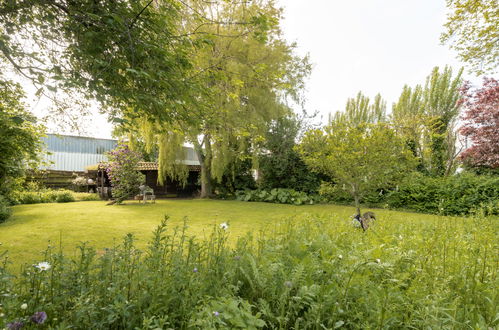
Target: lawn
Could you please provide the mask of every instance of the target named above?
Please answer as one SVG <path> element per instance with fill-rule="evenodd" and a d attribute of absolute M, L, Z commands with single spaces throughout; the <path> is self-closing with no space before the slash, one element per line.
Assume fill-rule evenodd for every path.
<path fill-rule="evenodd" d="M 20 320 L 41 311 L 46 312 L 48 327 L 89 329 L 186 328 L 255 328 L 267 325 L 283 329 L 316 329 L 319 323 L 325 329 L 341 328 L 356 329 L 495 329 L 499 324 L 498 264 L 498 242 L 497 219 L 479 217 L 459 218 L 381 210 L 375 210 L 378 220 L 366 233 L 353 226 L 349 217 L 355 211 L 350 206 L 314 205 L 299 206 L 216 200 L 162 200 L 155 204 L 142 205 L 133 202 L 118 206 L 107 206 L 101 201 L 15 206 L 13 217 L 0 226 L 1 251 L 9 250 L 12 263 L 7 272 L 0 268 L 0 298 L 5 323 Z M 152 241 L 152 233 L 166 213 L 170 216 L 168 234 L 187 219 L 188 235 L 196 235 L 200 240 L 166 237 L 160 230 Z M 42 254 L 49 243 L 56 248 L 61 238 L 65 256 L 58 253 Z M 138 237 L 136 244 L 129 239 L 124 244 L 110 250 L 130 231 Z M 82 240 L 97 248 L 97 259 L 92 248 L 73 249 Z M 34 264 L 47 261 L 19 272 L 22 263 Z M 230 223 L 227 232 L 217 227 L 224 222 Z M 256 233 L 252 238 L 246 235 L 248 230 Z"/>
<path fill-rule="evenodd" d="M 83 242 L 87 242 L 98 249 L 114 246 L 126 233 L 134 233 L 138 239 L 138 246 L 145 246 L 153 230 L 166 215 L 170 216 L 170 228 L 182 225 L 186 217 L 189 233 L 204 238 L 214 226 L 227 221 L 230 225 L 230 238 L 234 239 L 250 231 L 257 232 L 271 226 L 280 220 L 307 214 L 330 217 L 332 222 L 346 222 L 355 210 L 351 207 L 332 205 L 308 205 L 300 206 L 215 200 L 160 200 L 155 204 L 142 205 L 135 202 L 128 202 L 124 205 L 107 206 L 105 202 L 99 201 L 85 202 L 36 204 L 15 206 L 13 216 L 6 222 L 0 225 L 0 235 L 1 251 L 7 250 L 14 267 L 25 262 L 39 261 L 48 245 L 58 245 L 61 241 L 66 251 L 74 253 L 74 247 Z M 380 220 L 396 224 L 435 221 L 443 217 L 383 210 L 375 210 Z"/>

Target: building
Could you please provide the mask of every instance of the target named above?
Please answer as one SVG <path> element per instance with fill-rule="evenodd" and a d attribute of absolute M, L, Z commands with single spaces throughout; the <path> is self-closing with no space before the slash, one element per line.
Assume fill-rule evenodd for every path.
<path fill-rule="evenodd" d="M 104 187 L 109 187 L 110 183 L 102 166 L 97 164 L 104 164 L 108 159 L 106 153 L 117 146 L 118 140 L 75 136 L 48 134 L 43 140 L 47 148 L 42 156 L 44 165 L 40 168 L 42 172 L 40 179 L 47 186 L 53 188 L 70 187 L 74 178 L 78 176 L 83 176 L 98 182 Z M 146 175 L 146 184 L 153 189 L 156 195 L 173 197 L 180 196 L 186 197 L 191 196 L 198 190 L 198 181 L 200 166 L 196 153 L 192 147 L 184 146 L 184 157 L 181 161 L 189 167 L 189 177 L 185 186 L 168 178 L 163 186 L 158 184 L 158 164 L 154 162 L 140 162 L 137 170 Z M 104 175 L 104 182 L 99 178 Z"/>
<path fill-rule="evenodd" d="M 84 173 L 87 167 L 98 163 L 107 161 L 106 153 L 117 146 L 117 140 L 109 139 L 102 139 L 87 137 L 49 134 L 41 140 L 46 144 L 46 151 L 43 158 L 45 164 L 40 168 L 44 170 L 77 173 Z"/>

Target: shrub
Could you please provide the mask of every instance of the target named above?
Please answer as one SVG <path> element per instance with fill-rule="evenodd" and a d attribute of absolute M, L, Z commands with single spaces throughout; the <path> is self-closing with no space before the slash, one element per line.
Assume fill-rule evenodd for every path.
<path fill-rule="evenodd" d="M 58 192 L 53 190 L 47 190 L 49 189 L 40 191 L 41 204 L 42 203 L 51 203 L 56 202 Z"/>
<path fill-rule="evenodd" d="M 59 203 L 75 202 L 75 197 L 72 192 L 68 191 L 61 191 L 57 192 L 56 202 Z"/>
<path fill-rule="evenodd" d="M 429 177 L 416 173 L 400 184 L 399 189 L 391 192 L 386 197 L 386 202 L 390 207 L 410 209 L 420 212 L 448 215 L 455 215 L 468 214 L 474 211 L 478 208 L 482 207 L 490 214 L 499 214 L 498 200 L 499 192 L 499 176 L 476 175 L 469 173 L 464 173 L 457 175 L 446 177 Z"/>
<path fill-rule="evenodd" d="M 10 209 L 8 201 L 1 195 L 0 196 L 0 223 L 4 222 L 6 220 L 10 217 L 11 213 L 11 209 Z"/>
<path fill-rule="evenodd" d="M 292 189 L 277 188 L 270 190 L 246 190 L 236 191 L 236 199 L 242 201 L 264 202 L 286 204 L 302 205 L 303 204 L 314 204 L 320 202 L 321 200 L 320 196 L 316 195 L 309 195 L 304 192 L 299 192 Z"/>
<path fill-rule="evenodd" d="M 23 191 L 19 193 L 18 200 L 20 204 L 32 204 L 41 203 L 42 201 L 41 195 L 40 192 L 32 191 Z"/>

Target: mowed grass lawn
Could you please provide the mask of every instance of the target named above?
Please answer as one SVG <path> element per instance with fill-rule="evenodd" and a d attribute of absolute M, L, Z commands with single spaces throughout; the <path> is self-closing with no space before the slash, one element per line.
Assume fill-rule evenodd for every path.
<path fill-rule="evenodd" d="M 65 252 L 71 255 L 77 253 L 75 247 L 83 242 L 87 242 L 98 250 L 111 247 L 120 243 L 122 238 L 128 233 L 132 233 L 138 238 L 138 247 L 143 247 L 147 244 L 152 232 L 165 215 L 169 216 L 170 230 L 182 226 L 185 217 L 189 235 L 194 235 L 200 238 L 207 237 L 215 227 L 224 222 L 229 222 L 229 239 L 234 240 L 250 231 L 257 233 L 268 229 L 282 220 L 295 217 L 298 222 L 306 214 L 330 218 L 333 226 L 336 222 L 350 222 L 349 217 L 355 212 L 353 207 L 330 205 L 305 205 L 301 206 L 218 200 L 172 200 L 160 200 L 155 204 L 144 205 L 130 201 L 123 205 L 108 206 L 102 201 L 21 205 L 13 207 L 13 216 L 0 226 L 0 252 L 7 250 L 12 267 L 17 268 L 24 263 L 42 261 L 44 252 L 49 245 L 58 247 L 61 242 Z M 444 217 L 384 210 L 375 210 L 380 221 L 400 225 L 407 223 L 414 225 L 423 222 L 440 222 Z"/>

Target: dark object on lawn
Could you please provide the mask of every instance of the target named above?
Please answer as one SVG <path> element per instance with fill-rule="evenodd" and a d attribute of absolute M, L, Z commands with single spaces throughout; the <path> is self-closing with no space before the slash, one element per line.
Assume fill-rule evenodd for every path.
<path fill-rule="evenodd" d="M 359 222 L 363 230 L 365 231 L 368 229 L 369 225 L 372 221 L 376 220 L 376 217 L 374 213 L 369 211 L 369 212 L 364 213 L 361 217 L 360 213 L 355 215 L 354 218 L 356 220 Z"/>

